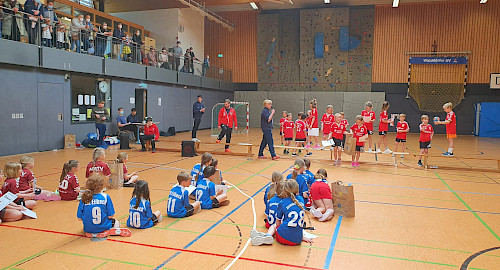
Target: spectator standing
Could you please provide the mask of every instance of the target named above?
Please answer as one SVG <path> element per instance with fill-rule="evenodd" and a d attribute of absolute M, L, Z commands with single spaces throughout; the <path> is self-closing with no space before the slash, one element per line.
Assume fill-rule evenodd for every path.
<path fill-rule="evenodd" d="M 47 5 L 43 6 L 42 7 L 42 16 L 46 19 L 50 20 L 52 22 L 59 22 L 58 18 L 54 10 L 53 11 L 54 1 L 52 0 L 48 0 L 47 3 Z"/>
<path fill-rule="evenodd" d="M 261 114 L 261 129 L 263 133 L 263 137 L 260 146 L 258 158 L 264 159 L 263 151 L 267 144 L 273 160 L 280 158 L 275 154 L 274 146 L 274 142 L 272 134 L 273 122 L 273 117 L 276 111 L 272 107 L 272 100 L 264 100 L 263 105 L 264 103 L 264 108 Z"/>
<path fill-rule="evenodd" d="M 91 51 L 94 51 L 95 53 L 95 49 L 93 49 L 93 45 L 92 45 L 91 41 L 93 41 L 93 33 L 98 30 L 96 29 L 91 21 L 91 19 L 90 15 L 86 15 L 85 18 L 85 30 L 83 35 L 84 41 L 84 50 L 88 52 L 86 53 L 92 54 Z"/>
<path fill-rule="evenodd" d="M 26 0 L 24 7 L 25 12 L 29 14 L 27 24 L 28 22 L 27 28 L 29 43 L 32 44 L 39 44 L 37 39 L 41 29 L 40 26 L 40 21 L 43 20 L 42 12 L 42 6 L 39 0 Z"/>
<path fill-rule="evenodd" d="M 149 66 L 158 67 L 157 54 L 157 52 L 155 48 L 153 47 L 151 47 L 147 55 L 148 64 Z"/>
<path fill-rule="evenodd" d="M 189 48 L 190 56 L 190 73 L 194 74 L 194 60 L 195 60 L 199 61 L 200 60 L 196 58 L 192 47 Z"/>
<path fill-rule="evenodd" d="M 192 131 L 192 140 L 195 141 L 200 141 L 196 138 L 197 136 L 197 131 L 201 122 L 203 114 L 204 114 L 205 110 L 205 106 L 201 103 L 203 98 L 201 95 L 197 95 L 197 100 L 193 105 L 193 115 L 194 123 Z"/>
<path fill-rule="evenodd" d="M 187 49 L 184 55 L 184 65 L 182 69 L 181 68 L 181 72 L 189 73 L 189 71 L 191 63 L 191 58 L 190 51 L 191 50 Z"/>
<path fill-rule="evenodd" d="M 27 37 L 28 35 L 24 24 L 23 15 L 19 12 L 24 12 L 24 11 L 21 5 L 17 0 L 13 0 L 9 1 L 8 0 L 3 2 L 3 6 L 8 9 L 4 10 L 4 16 L 2 28 L 2 32 L 5 37 L 12 40 L 19 41 L 27 42 Z"/>
<path fill-rule="evenodd" d="M 210 67 L 210 62 L 209 55 L 207 55 L 204 60 L 203 62 L 202 69 L 202 76 L 206 76 L 206 73 L 207 71 Z"/>
<path fill-rule="evenodd" d="M 134 44 L 133 49 L 133 53 L 134 61 L 137 63 L 142 64 L 141 46 L 145 43 L 142 41 L 142 37 L 139 29 L 134 34 L 132 38 Z"/>
<path fill-rule="evenodd" d="M 65 24 L 61 24 L 57 29 L 56 34 L 56 48 L 59 49 L 67 49 L 69 48 L 68 45 L 69 44 L 67 35 L 66 34 L 66 26 Z"/>
<path fill-rule="evenodd" d="M 53 42 L 52 38 L 53 30 L 52 25 L 49 23 L 51 22 L 42 22 L 42 26 L 41 24 L 42 30 L 42 46 L 51 47 L 53 46 Z"/>
<path fill-rule="evenodd" d="M 106 122 L 109 117 L 109 113 L 107 109 L 107 108 L 104 107 L 105 102 L 103 101 L 98 101 L 98 106 L 93 108 L 91 116 L 94 119 L 97 132 L 99 140 L 99 146 L 102 145 L 106 130 Z"/>
<path fill-rule="evenodd" d="M 121 60 L 121 48 L 122 42 L 125 38 L 125 34 L 123 30 L 122 29 L 123 26 L 122 23 L 118 23 L 117 27 L 113 32 L 113 48 L 112 57 L 115 59 Z"/>
<path fill-rule="evenodd" d="M 158 60 L 158 64 L 160 68 L 169 69 L 170 69 L 168 62 L 168 53 L 166 48 L 164 47 L 163 46 L 161 53 L 159 55 Z"/>
<path fill-rule="evenodd" d="M 71 45 L 71 50 L 80 53 L 81 49 L 81 43 L 80 43 L 82 31 L 86 29 L 84 22 L 84 18 L 83 14 L 79 14 L 78 16 L 72 19 L 71 34 L 71 40 L 72 38 Z M 76 45 L 76 51 L 74 48 Z"/>
<path fill-rule="evenodd" d="M 106 50 L 107 42 L 108 37 L 112 36 L 113 34 L 108 28 L 107 22 L 103 22 L 102 27 L 99 28 L 97 32 L 97 36 L 95 44 L 96 46 L 96 55 L 101 57 L 104 56 Z"/>
<path fill-rule="evenodd" d="M 3 7 L 3 2 L 0 2 L 0 40 L 2 37 L 2 25 L 4 16 Z"/>
<path fill-rule="evenodd" d="M 123 52 L 123 60 L 126 61 L 132 61 L 132 52 L 130 47 L 132 44 L 132 40 L 130 36 L 131 35 L 126 34 L 126 36 L 124 40 L 123 49 L 122 54 Z"/>
<path fill-rule="evenodd" d="M 174 59 L 174 65 L 173 69 L 176 71 L 179 71 L 180 61 L 181 58 L 183 54 L 183 50 L 181 46 L 181 42 L 179 41 L 177 41 L 176 45 L 173 49 Z"/>

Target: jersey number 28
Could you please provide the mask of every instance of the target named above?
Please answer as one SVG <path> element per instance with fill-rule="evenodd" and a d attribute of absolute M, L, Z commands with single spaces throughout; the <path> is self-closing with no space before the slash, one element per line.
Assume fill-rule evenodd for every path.
<path fill-rule="evenodd" d="M 304 216 L 304 212 L 300 210 L 300 214 L 294 211 L 290 212 L 289 211 L 288 218 L 293 218 L 288 222 L 288 226 L 291 227 L 297 227 L 297 224 L 299 227 L 303 227 L 304 219 L 303 221 Z M 297 220 L 298 218 L 298 222 Z"/>

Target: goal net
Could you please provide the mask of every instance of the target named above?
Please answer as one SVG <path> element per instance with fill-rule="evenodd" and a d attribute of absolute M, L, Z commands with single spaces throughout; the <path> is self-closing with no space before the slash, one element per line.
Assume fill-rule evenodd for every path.
<path fill-rule="evenodd" d="M 238 129 L 236 132 L 233 128 L 233 133 L 248 133 L 249 127 L 249 102 L 231 102 L 231 107 L 235 109 L 237 118 L 238 125 Z M 221 132 L 218 128 L 218 115 L 220 110 L 224 107 L 224 103 L 218 103 L 213 106 L 212 111 L 211 135 L 214 136 L 218 135 Z"/>

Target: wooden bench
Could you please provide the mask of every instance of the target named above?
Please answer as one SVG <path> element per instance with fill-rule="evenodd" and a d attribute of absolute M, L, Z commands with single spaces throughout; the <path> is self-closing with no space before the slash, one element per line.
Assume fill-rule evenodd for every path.
<path fill-rule="evenodd" d="M 243 156 L 252 157 L 253 155 L 252 150 L 253 152 L 253 144 L 245 143 L 223 143 L 196 141 L 194 143 L 196 152 L 201 153 L 209 152 L 213 154 L 224 155 L 228 155 Z M 216 151 L 200 150 L 200 146 L 201 144 L 212 145 L 223 145 L 238 146 L 242 146 L 247 147 L 247 152 L 245 153 L 234 152 Z M 176 152 L 180 152 L 181 150 L 182 149 L 160 148 L 157 147 L 156 150 L 165 151 Z M 166 141 L 162 140 L 162 142 L 165 142 L 173 144 L 180 144 L 183 142 L 181 141 Z"/>
<path fill-rule="evenodd" d="M 454 156 L 433 155 L 426 154 L 414 153 L 413 155 L 416 157 L 422 157 L 423 162 L 423 166 L 424 170 L 429 168 L 428 162 L 429 158 L 444 158 L 451 159 L 455 158 L 456 159 L 476 160 L 485 161 L 496 161 L 497 165 L 497 170 L 495 170 L 500 172 L 500 159 L 496 158 L 486 158 L 470 156 L 458 156 L 454 155 Z M 440 166 L 443 168 L 448 168 L 448 167 L 444 166 Z M 449 167 L 449 168 L 452 168 L 457 169 L 457 167 Z M 469 169 L 471 168 L 466 168 Z"/>

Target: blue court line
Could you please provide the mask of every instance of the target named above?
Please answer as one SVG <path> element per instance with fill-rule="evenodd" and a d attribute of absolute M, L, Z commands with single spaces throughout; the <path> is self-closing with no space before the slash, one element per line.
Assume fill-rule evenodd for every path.
<path fill-rule="evenodd" d="M 459 209 L 451 208 L 435 207 L 431 206 L 411 205 L 407 204 L 389 203 L 384 202 L 368 201 L 360 200 L 356 200 L 354 201 L 364 203 L 381 204 L 388 205 L 401 206 L 412 207 L 421 208 L 425 208 L 443 210 L 458 211 L 465 212 L 469 212 L 487 214 L 500 215 L 500 213 L 494 212 L 490 212 L 471 210 Z"/>
<path fill-rule="evenodd" d="M 329 269 L 331 261 L 331 260 L 338 236 L 339 231 L 343 217 L 344 216 L 339 216 L 332 239 L 330 245 L 325 261 L 323 268 L 325 269 Z M 351 186 L 351 183 L 348 185 Z"/>
<path fill-rule="evenodd" d="M 401 186 L 381 185 L 377 184 L 359 183 L 353 183 L 351 184 L 361 185 L 376 186 L 385 187 L 398 188 L 407 189 L 426 190 L 444 192 L 458 193 L 471 194 L 479 195 L 496 196 L 500 196 L 500 194 L 495 194 L 481 193 L 475 192 L 455 191 L 453 192 L 449 190 L 434 189 L 426 188 L 409 187 Z M 330 181 L 330 183 L 333 183 L 333 181 Z"/>
<path fill-rule="evenodd" d="M 187 249 L 210 231 L 215 227 L 240 208 L 249 201 L 252 200 L 249 198 L 246 200 L 237 207 L 231 211 L 226 215 L 219 220 L 193 240 L 181 249 Z M 154 269 L 157 270 L 161 268 L 176 257 L 182 252 L 178 251 L 173 255 L 161 264 Z M 254 197 L 264 190 L 270 183 L 267 183 L 265 186 L 260 189 L 254 194 L 250 197 Z M 292 165 L 283 172 L 284 173 L 294 166 Z"/>

